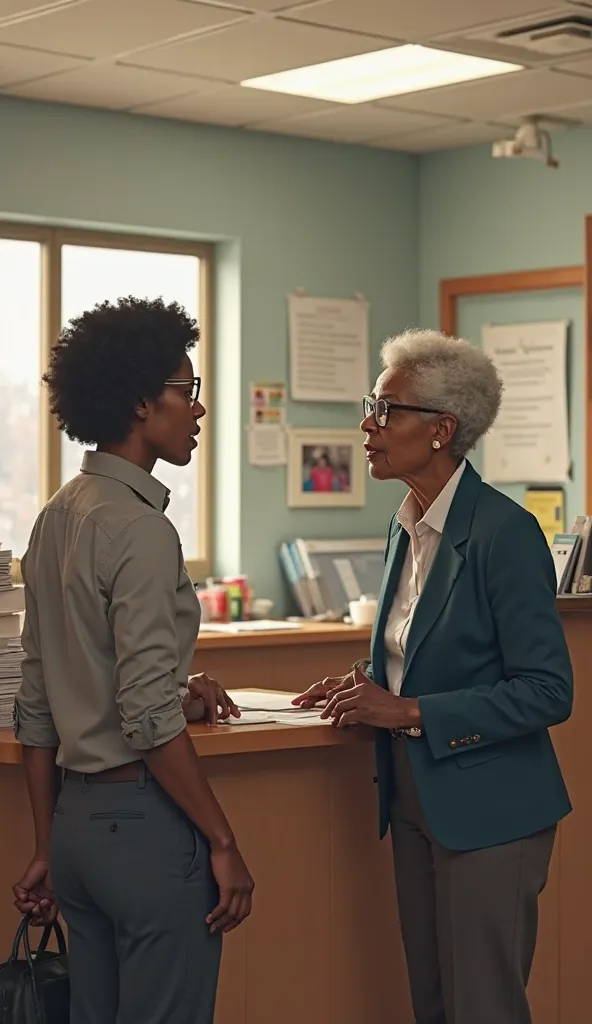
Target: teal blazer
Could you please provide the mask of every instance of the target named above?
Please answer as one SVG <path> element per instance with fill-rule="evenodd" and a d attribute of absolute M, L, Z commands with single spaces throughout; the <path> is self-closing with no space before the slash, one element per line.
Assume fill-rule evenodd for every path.
<path fill-rule="evenodd" d="M 549 548 L 534 516 L 510 499 L 484 483 L 471 465 L 467 464 L 452 502 L 439 547 L 416 607 L 407 638 L 401 696 L 419 698 L 424 736 L 405 739 L 421 805 L 433 837 L 446 848 L 460 851 L 490 847 L 526 837 L 553 825 L 570 812 L 571 806 L 547 728 L 568 719 L 572 711 L 573 681 L 569 655 L 556 606 L 555 572 Z M 389 530 L 385 571 L 373 633 L 370 676 L 386 689 L 385 629 L 410 539 L 394 515 Z M 376 742 L 381 836 L 388 830 L 393 794 L 392 740 L 388 731 L 379 729 Z"/>

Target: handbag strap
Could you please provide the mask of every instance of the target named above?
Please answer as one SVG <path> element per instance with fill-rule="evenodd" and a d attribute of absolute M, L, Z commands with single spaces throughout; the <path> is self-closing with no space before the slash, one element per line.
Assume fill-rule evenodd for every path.
<path fill-rule="evenodd" d="M 25 929 L 26 929 L 28 921 L 26 914 L 21 920 L 14 939 L 10 960 L 11 963 L 15 962 L 18 958 L 19 950 Z"/>
<path fill-rule="evenodd" d="M 36 957 L 45 952 L 52 933 L 55 933 L 59 954 L 64 956 L 67 952 L 66 940 L 62 928 L 57 920 L 45 927 L 37 948 Z"/>
<path fill-rule="evenodd" d="M 24 925 L 22 933 L 25 955 L 30 977 L 36 1020 L 38 1024 L 42 1024 L 43 1019 L 41 1011 L 41 1007 L 34 967 L 34 962 L 30 946 L 29 928 L 30 918 L 27 914 L 24 920 Z"/>
<path fill-rule="evenodd" d="M 55 933 L 59 954 L 64 956 L 67 952 L 67 947 L 65 937 L 62 928 L 57 920 L 44 928 L 35 956 L 45 952 L 52 933 Z M 30 919 L 26 914 L 22 919 L 17 930 L 14 941 L 10 958 L 10 962 L 15 962 L 18 958 L 20 946 L 26 936 L 28 940 L 28 930 Z"/>

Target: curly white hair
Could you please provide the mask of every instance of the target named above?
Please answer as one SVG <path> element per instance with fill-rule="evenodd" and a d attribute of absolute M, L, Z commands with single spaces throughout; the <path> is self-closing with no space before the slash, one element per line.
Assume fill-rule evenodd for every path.
<path fill-rule="evenodd" d="M 493 362 L 483 351 L 464 340 L 448 336 L 437 331 L 409 329 L 398 335 L 387 339 L 382 346 L 381 357 L 385 370 L 401 369 L 407 372 L 411 389 L 418 404 L 454 415 L 457 420 L 457 428 L 450 443 L 450 452 L 457 458 L 463 458 L 490 429 L 496 418 L 500 407 L 503 385 Z"/>

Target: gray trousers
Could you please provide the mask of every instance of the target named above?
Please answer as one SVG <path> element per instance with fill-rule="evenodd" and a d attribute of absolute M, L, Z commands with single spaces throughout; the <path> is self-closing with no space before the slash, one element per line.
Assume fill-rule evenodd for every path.
<path fill-rule="evenodd" d="M 94 782 L 91 775 L 65 779 L 55 812 L 52 839 L 51 870 L 58 906 L 68 926 L 71 985 L 71 1024 L 212 1024 L 221 950 L 221 938 L 210 934 L 204 919 L 217 903 L 217 891 L 211 871 L 208 844 L 154 780 L 147 778 L 141 767 L 138 782 Z"/>
<path fill-rule="evenodd" d="M 400 738 L 393 740 L 396 790 L 391 823 L 400 919 L 416 1024 L 531 1024 L 526 989 L 536 945 L 538 918 L 538 898 L 546 883 L 556 829 L 501 846 L 470 852 L 456 852 L 445 849 L 430 835 L 418 798 L 407 755 L 407 740 Z"/>

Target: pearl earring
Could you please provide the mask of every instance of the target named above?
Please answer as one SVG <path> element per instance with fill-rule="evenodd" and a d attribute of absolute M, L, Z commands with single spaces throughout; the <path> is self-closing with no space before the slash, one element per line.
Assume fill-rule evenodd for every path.
<path fill-rule="evenodd" d="M 438 439 L 434 439 L 432 442 L 432 447 L 437 450 L 441 448 L 441 443 Z"/>

